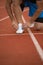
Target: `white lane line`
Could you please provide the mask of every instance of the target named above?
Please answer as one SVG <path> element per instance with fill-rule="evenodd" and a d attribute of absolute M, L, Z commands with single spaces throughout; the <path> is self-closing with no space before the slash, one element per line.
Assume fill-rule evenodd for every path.
<path fill-rule="evenodd" d="M 28 33 L 19 34 L 13 33 L 8 33 L 10 34 L 6 33 L 3 33 L 5 34 L 0 34 L 0 38 L 2 36 L 9 36 L 20 35 L 28 35 Z M 43 34 L 43 33 L 33 33 L 34 35 L 38 35 Z"/>
<path fill-rule="evenodd" d="M 33 42 L 38 53 L 42 61 L 43 61 L 43 50 L 39 44 L 37 40 L 31 30 L 29 28 L 27 29 L 30 36 Z"/>
<path fill-rule="evenodd" d="M 1 21 L 2 21 L 9 18 L 9 16 L 7 16 L 1 19 L 0 20 Z"/>
<path fill-rule="evenodd" d="M 16 34 L 0 34 L 0 37 L 8 36 L 12 36 L 21 35 L 28 35 L 28 33 L 18 34 L 14 33 Z"/>
<path fill-rule="evenodd" d="M 43 35 L 43 33 L 34 33 L 33 31 L 33 34 L 39 35 Z"/>

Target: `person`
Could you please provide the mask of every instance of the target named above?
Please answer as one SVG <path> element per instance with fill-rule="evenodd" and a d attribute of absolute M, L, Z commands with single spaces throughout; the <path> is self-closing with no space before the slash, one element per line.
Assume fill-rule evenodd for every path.
<path fill-rule="evenodd" d="M 36 30 L 40 30 L 43 29 L 43 0 L 36 0 L 36 3 L 33 3 L 37 5 L 34 6 L 35 11 L 32 11 L 35 13 L 31 14 L 30 12 L 31 19 L 31 23 L 30 21 L 31 24 L 30 27 L 35 27 Z M 36 6 L 36 10 L 35 8 Z M 35 21 L 35 22 L 34 23 L 34 21 Z"/>
<path fill-rule="evenodd" d="M 25 1 L 21 0 L 6 0 L 6 6 L 5 4 L 7 12 L 11 20 L 12 24 L 12 26 L 16 29 L 16 33 L 23 33 L 24 29 L 23 31 L 23 25 L 25 24 L 22 19 L 22 11 L 24 7 L 24 3 L 23 2 Z M 14 15 L 15 15 L 16 20 L 14 19 Z M 13 16 L 13 12 L 14 14 Z M 15 21 L 17 20 L 17 22 Z"/>

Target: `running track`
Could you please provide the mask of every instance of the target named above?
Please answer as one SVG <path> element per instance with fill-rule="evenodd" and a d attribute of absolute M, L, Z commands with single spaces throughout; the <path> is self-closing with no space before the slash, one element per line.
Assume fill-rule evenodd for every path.
<path fill-rule="evenodd" d="M 43 65 L 43 30 L 39 31 L 35 31 L 34 29 L 29 29 L 29 28 L 26 30 L 25 31 L 23 34 L 17 34 L 15 33 L 15 29 L 12 28 L 10 19 L 8 15 L 4 6 L 5 2 L 6 1 L 4 0 L 1 0 L 0 9 L 0 65 Z M 27 15 L 27 11 L 26 10 L 23 14 L 26 20 L 28 21 L 30 19 Z M 4 2 L 3 2 L 1 1 L 5 1 Z"/>

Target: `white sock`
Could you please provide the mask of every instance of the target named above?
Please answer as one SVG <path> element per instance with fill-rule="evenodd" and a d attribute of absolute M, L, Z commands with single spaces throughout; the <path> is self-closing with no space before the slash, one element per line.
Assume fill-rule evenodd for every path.
<path fill-rule="evenodd" d="M 17 33 L 23 33 L 22 23 L 20 23 L 18 24 L 18 28 L 16 32 Z"/>

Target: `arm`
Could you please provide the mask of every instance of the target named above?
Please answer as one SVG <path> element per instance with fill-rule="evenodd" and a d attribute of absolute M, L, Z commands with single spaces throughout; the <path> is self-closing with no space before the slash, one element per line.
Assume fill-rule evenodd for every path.
<path fill-rule="evenodd" d="M 42 5 L 43 7 L 43 1 L 42 3 L 43 0 L 41 1 L 42 0 L 37 0 L 36 3 L 38 7 L 38 8 L 32 17 L 32 21 L 35 21 L 38 17 L 40 13 L 43 9 Z"/>

